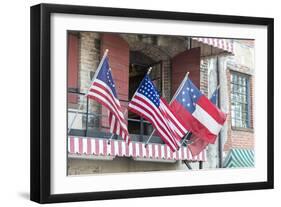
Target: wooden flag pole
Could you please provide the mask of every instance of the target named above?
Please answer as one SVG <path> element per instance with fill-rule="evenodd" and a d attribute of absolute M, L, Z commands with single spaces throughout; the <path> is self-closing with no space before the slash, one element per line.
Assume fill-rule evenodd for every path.
<path fill-rule="evenodd" d="M 149 75 L 152 69 L 152 67 L 149 67 L 147 72 L 146 75 Z M 134 96 L 138 89 L 137 89 L 134 94 L 133 96 Z"/>
<path fill-rule="evenodd" d="M 182 89 L 185 82 L 188 78 L 189 72 L 187 72 L 185 76 L 177 90 L 171 100 L 170 103 L 172 103 L 178 94 L 181 89 Z"/>
<path fill-rule="evenodd" d="M 98 74 L 105 59 L 107 55 L 109 50 L 107 49 L 106 49 L 101 60 L 93 77 L 91 80 L 91 82 L 86 94 L 83 96 L 86 97 L 91 87 L 93 81 L 94 81 Z M 83 103 L 80 103 L 78 108 L 73 118 L 69 127 L 68 128 L 68 134 L 69 134 L 76 119 L 79 112 L 83 105 Z"/>
<path fill-rule="evenodd" d="M 152 69 L 152 67 L 149 67 L 148 72 L 147 70 L 147 75 L 149 75 Z"/>
<path fill-rule="evenodd" d="M 169 104 L 171 104 L 174 100 L 175 99 L 179 92 L 182 88 L 184 84 L 184 83 L 188 77 L 189 73 L 190 72 L 187 72 L 183 80 L 178 88 L 176 92 L 173 96 Z M 150 135 L 148 139 L 145 144 L 145 148 L 146 148 L 152 137 L 156 131 L 155 128 Z"/>

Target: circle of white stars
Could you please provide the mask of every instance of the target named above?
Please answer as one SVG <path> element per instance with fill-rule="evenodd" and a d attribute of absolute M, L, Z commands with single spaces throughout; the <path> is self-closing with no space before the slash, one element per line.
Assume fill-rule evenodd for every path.
<path fill-rule="evenodd" d="M 108 82 L 109 82 L 110 86 L 113 86 L 111 87 L 115 88 L 115 85 L 111 77 L 110 71 L 111 71 L 110 67 L 106 74 Z"/>

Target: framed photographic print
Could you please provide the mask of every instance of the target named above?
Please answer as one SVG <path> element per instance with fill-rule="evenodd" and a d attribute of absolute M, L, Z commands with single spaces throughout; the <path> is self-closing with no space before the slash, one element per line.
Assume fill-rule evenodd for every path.
<path fill-rule="evenodd" d="M 111 199 L 201 193 L 273 188 L 273 19 L 269 18 L 218 15 L 111 8 L 45 4 L 31 6 L 31 200 L 42 203 Z"/>

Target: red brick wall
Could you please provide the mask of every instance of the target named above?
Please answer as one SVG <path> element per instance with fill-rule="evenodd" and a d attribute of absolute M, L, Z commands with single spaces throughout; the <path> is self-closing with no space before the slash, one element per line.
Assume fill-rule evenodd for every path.
<path fill-rule="evenodd" d="M 172 61 L 172 94 L 174 94 L 179 86 L 185 75 L 188 70 L 189 72 L 189 76 L 190 78 L 197 87 L 200 88 L 200 48 L 192 48 L 192 49 L 184 51 L 185 52 L 180 53 L 173 58 Z"/>
<path fill-rule="evenodd" d="M 109 50 L 108 55 L 109 59 L 109 63 L 112 70 L 112 75 L 116 85 L 116 89 L 119 100 L 125 100 L 121 101 L 122 111 L 124 112 L 127 108 L 128 103 L 126 101 L 128 101 L 128 95 L 129 89 L 128 91 L 129 81 L 129 44 L 118 35 L 116 34 L 103 34 L 101 37 L 101 53 L 102 55 L 107 48 Z M 108 120 L 109 119 L 106 118 L 102 119 L 102 127 L 108 127 Z M 102 109 L 102 115 L 107 116 L 108 111 L 103 106 Z"/>

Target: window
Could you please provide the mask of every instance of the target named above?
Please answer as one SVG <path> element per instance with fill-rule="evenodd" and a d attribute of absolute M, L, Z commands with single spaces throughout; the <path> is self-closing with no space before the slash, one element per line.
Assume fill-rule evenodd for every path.
<path fill-rule="evenodd" d="M 250 123 L 249 96 L 249 76 L 237 73 L 232 73 L 231 76 L 231 111 L 232 127 L 243 128 L 248 128 L 250 127 Z"/>

